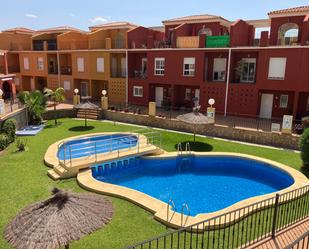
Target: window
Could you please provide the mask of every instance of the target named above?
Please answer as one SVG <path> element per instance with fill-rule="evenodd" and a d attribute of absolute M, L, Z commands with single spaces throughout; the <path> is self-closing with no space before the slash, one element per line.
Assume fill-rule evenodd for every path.
<path fill-rule="evenodd" d="M 307 97 L 306 111 L 309 111 L 309 97 Z"/>
<path fill-rule="evenodd" d="M 121 75 L 122 77 L 126 77 L 127 72 L 126 71 L 126 57 L 122 57 L 121 60 Z"/>
<path fill-rule="evenodd" d="M 133 96 L 136 97 L 143 97 L 143 87 L 139 86 L 134 86 L 133 89 Z"/>
<path fill-rule="evenodd" d="M 102 73 L 104 73 L 104 58 L 100 57 L 98 57 L 97 60 L 97 72 Z"/>
<path fill-rule="evenodd" d="M 183 75 L 186 76 L 194 76 L 195 72 L 195 58 L 184 58 Z"/>
<path fill-rule="evenodd" d="M 64 90 L 68 91 L 71 90 L 70 81 L 63 81 L 63 86 Z"/>
<path fill-rule="evenodd" d="M 28 57 L 24 57 L 23 60 L 24 64 L 24 68 L 25 70 L 29 70 L 29 58 Z"/>
<path fill-rule="evenodd" d="M 245 58 L 243 59 L 242 60 L 241 71 L 241 75 L 240 82 L 254 82 L 255 80 L 255 75 L 256 63 L 256 59 L 254 58 Z"/>
<path fill-rule="evenodd" d="M 82 57 L 78 57 L 77 60 L 77 71 L 80 72 L 84 72 L 84 58 Z"/>
<path fill-rule="evenodd" d="M 38 57 L 37 62 L 37 68 L 39 71 L 43 71 L 44 69 L 44 62 L 43 57 Z"/>
<path fill-rule="evenodd" d="M 285 77 L 286 66 L 287 58 L 281 58 L 277 57 L 279 58 L 270 58 L 269 64 L 269 68 L 268 79 L 277 80 L 283 80 Z"/>
<path fill-rule="evenodd" d="M 227 59 L 225 58 L 216 58 L 214 59 L 213 74 L 213 81 L 225 81 L 226 73 L 226 67 Z"/>
<path fill-rule="evenodd" d="M 185 91 L 185 100 L 191 100 L 191 88 L 186 88 Z"/>
<path fill-rule="evenodd" d="M 288 104 L 288 95 L 280 95 L 280 103 L 279 107 L 282 108 L 287 108 Z"/>
<path fill-rule="evenodd" d="M 207 36 L 212 36 L 212 30 L 209 28 L 203 28 L 199 30 L 198 35 L 199 36 L 205 34 Z"/>
<path fill-rule="evenodd" d="M 155 58 L 155 73 L 153 74 L 158 75 L 164 75 L 165 67 L 165 58 Z"/>

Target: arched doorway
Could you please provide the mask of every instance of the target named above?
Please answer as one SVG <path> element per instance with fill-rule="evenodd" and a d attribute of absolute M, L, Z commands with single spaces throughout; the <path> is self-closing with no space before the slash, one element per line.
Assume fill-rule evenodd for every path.
<path fill-rule="evenodd" d="M 204 27 L 198 31 L 198 36 L 202 35 L 211 36 L 213 35 L 211 34 L 213 34 L 211 29 L 210 28 L 206 28 Z"/>
<path fill-rule="evenodd" d="M 288 45 L 292 45 L 298 42 L 299 34 L 299 28 L 297 24 L 293 23 L 287 23 L 280 26 L 278 32 L 278 45 L 283 45 L 281 46 Z"/>
<path fill-rule="evenodd" d="M 12 95 L 11 83 L 7 81 L 4 81 L 2 84 L 3 95 L 4 99 L 9 99 L 13 96 Z"/>

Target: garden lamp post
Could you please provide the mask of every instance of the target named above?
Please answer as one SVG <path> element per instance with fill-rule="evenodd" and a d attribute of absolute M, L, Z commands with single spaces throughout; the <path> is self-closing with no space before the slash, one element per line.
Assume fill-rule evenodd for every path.
<path fill-rule="evenodd" d="M 80 95 L 78 95 L 79 91 L 80 90 L 76 88 L 75 90 L 74 88 L 73 103 L 74 106 L 79 104 L 80 102 Z"/>
<path fill-rule="evenodd" d="M 212 106 L 215 104 L 215 100 L 212 98 L 211 97 L 208 101 L 208 104 L 211 106 L 207 108 L 207 117 L 209 121 L 209 123 L 215 123 L 215 108 Z"/>
<path fill-rule="evenodd" d="M 107 110 L 108 108 L 108 97 L 106 96 L 107 94 L 107 90 L 102 90 L 102 94 L 103 96 L 101 98 L 101 107 L 103 110 Z"/>

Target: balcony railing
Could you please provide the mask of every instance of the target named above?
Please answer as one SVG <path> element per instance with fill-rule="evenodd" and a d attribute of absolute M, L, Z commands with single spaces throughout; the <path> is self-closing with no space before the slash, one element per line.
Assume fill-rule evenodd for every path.
<path fill-rule="evenodd" d="M 134 75 L 132 76 L 136 79 L 147 79 L 147 72 L 143 72 L 142 70 L 138 71 L 140 70 L 134 70 Z"/>
<path fill-rule="evenodd" d="M 61 68 L 61 74 L 66 75 L 72 75 L 72 67 L 70 66 L 64 66 L 62 67 Z"/>
<path fill-rule="evenodd" d="M 180 36 L 182 37 L 177 37 L 177 39 L 176 44 L 177 48 L 198 48 L 199 46 L 199 36 Z"/>
<path fill-rule="evenodd" d="M 88 49 L 88 41 L 59 41 L 59 50 L 67 50 L 84 49 Z"/>
<path fill-rule="evenodd" d="M 207 36 L 206 39 L 206 47 L 209 48 L 227 47 L 231 46 L 230 45 L 230 36 L 226 35 L 227 36 Z"/>

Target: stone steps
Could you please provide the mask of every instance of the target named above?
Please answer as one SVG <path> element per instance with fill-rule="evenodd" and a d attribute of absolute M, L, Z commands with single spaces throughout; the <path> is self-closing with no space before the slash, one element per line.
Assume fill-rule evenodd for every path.
<path fill-rule="evenodd" d="M 60 179 L 60 175 L 53 170 L 55 169 L 52 169 L 48 170 L 48 176 L 52 178 L 54 180 L 59 180 Z"/>

